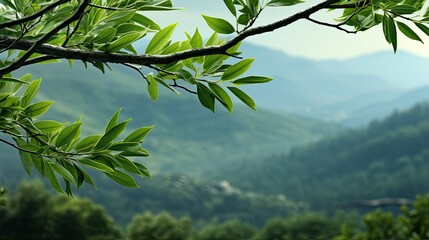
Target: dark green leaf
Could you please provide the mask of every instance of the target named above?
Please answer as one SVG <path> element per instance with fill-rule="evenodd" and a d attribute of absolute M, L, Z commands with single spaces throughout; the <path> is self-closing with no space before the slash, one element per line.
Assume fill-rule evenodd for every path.
<path fill-rule="evenodd" d="M 235 16 L 236 16 L 236 10 L 232 0 L 223 0 L 225 4 L 231 13 Z"/>
<path fill-rule="evenodd" d="M 408 26 L 405 24 L 401 22 L 397 22 L 398 27 L 401 32 L 409 38 L 413 40 L 419 41 L 423 43 L 422 39 Z"/>
<path fill-rule="evenodd" d="M 395 53 L 397 49 L 397 36 L 395 23 L 392 17 L 391 17 L 387 14 L 385 14 L 383 18 L 383 31 L 385 38 L 387 42 L 392 44 L 394 51 Z"/>
<path fill-rule="evenodd" d="M 116 169 L 114 173 L 105 173 L 107 176 L 116 182 L 126 187 L 135 188 L 139 188 L 139 187 L 133 178 L 129 175 L 118 170 L 117 171 Z"/>
<path fill-rule="evenodd" d="M 233 83 L 238 85 L 247 84 L 253 84 L 264 83 L 268 82 L 272 80 L 272 78 L 265 77 L 261 76 L 247 76 L 249 77 L 240 78 L 236 80 L 233 81 Z"/>
<path fill-rule="evenodd" d="M 113 173 L 115 170 L 109 166 L 96 160 L 92 159 L 84 158 L 80 158 L 82 159 L 78 159 L 78 162 L 85 166 L 98 170 L 104 172 L 109 173 Z"/>
<path fill-rule="evenodd" d="M 118 155 L 117 157 L 116 155 L 116 160 L 121 164 L 123 169 L 131 173 L 137 174 L 140 175 L 142 174 L 139 169 L 134 163 L 134 162 L 123 156 Z"/>
<path fill-rule="evenodd" d="M 116 125 L 103 135 L 93 149 L 96 150 L 102 150 L 107 148 L 115 138 L 119 136 L 125 129 L 127 125 L 131 120 L 132 119 L 129 119 L 125 121 Z"/>
<path fill-rule="evenodd" d="M 50 182 L 54 189 L 61 193 L 64 193 L 64 191 L 61 186 L 54 171 L 52 165 L 51 167 L 51 163 L 47 162 L 45 165 L 45 168 L 46 176 Z"/>
<path fill-rule="evenodd" d="M 99 134 L 95 135 L 91 135 L 84 138 L 77 143 L 75 147 L 75 151 L 78 152 L 84 152 L 92 150 L 92 149 L 100 139 L 103 135 Z"/>
<path fill-rule="evenodd" d="M 61 131 L 56 140 L 56 146 L 59 147 L 60 147 L 71 142 L 75 139 L 79 137 L 80 133 L 80 128 L 82 124 L 81 122 L 77 122 L 70 125 L 61 130 Z"/>
<path fill-rule="evenodd" d="M 267 6 L 275 7 L 288 6 L 294 5 L 297 4 L 305 2 L 302 0 L 272 0 L 268 2 Z"/>
<path fill-rule="evenodd" d="M 214 94 L 209 88 L 202 84 L 198 82 L 197 83 L 197 93 L 200 103 L 205 107 L 209 109 L 213 112 L 215 112 L 214 111 L 215 101 L 214 103 L 215 98 Z"/>

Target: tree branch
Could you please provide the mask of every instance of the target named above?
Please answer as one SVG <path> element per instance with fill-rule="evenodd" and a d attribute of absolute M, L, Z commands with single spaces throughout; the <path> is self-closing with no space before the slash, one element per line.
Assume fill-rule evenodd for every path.
<path fill-rule="evenodd" d="M 58 1 L 53 3 L 49 5 L 37 12 L 29 16 L 25 17 L 15 20 L 2 23 L 0 23 L 0 29 L 17 25 L 27 22 L 28 22 L 42 16 L 47 13 L 47 12 L 60 5 L 70 1 L 71 0 L 60 0 Z"/>
<path fill-rule="evenodd" d="M 347 9 L 360 7 L 364 7 L 368 6 L 371 2 L 371 0 L 362 0 L 362 1 L 354 3 L 338 5 L 330 5 L 329 8 L 332 9 Z"/>
<path fill-rule="evenodd" d="M 125 63 L 141 65 L 160 64 L 165 64 L 190 58 L 208 55 L 222 54 L 227 55 L 227 50 L 231 48 L 243 40 L 249 37 L 273 31 L 287 26 L 301 19 L 306 19 L 311 15 L 323 9 L 329 8 L 340 0 L 327 0 L 296 14 L 268 25 L 250 28 L 240 33 L 230 40 L 223 44 L 218 46 L 211 46 L 198 49 L 193 49 L 166 55 L 137 55 L 114 53 L 84 51 L 79 49 L 72 49 L 45 44 L 40 41 L 35 42 L 24 40 L 18 41 L 14 47 L 15 49 L 26 50 L 52 56 L 59 59 L 73 59 L 94 62 L 103 62 L 123 64 Z M 16 40 L 0 34 L 0 48 L 9 45 Z M 86 4 L 82 4 L 78 11 L 75 12 L 74 17 L 69 18 L 55 29 L 63 28 L 80 13 Z M 19 62 L 0 70 L 0 76 L 18 68 L 22 62 Z"/>
<path fill-rule="evenodd" d="M 308 20 L 319 25 L 330 27 L 332 27 L 345 32 L 350 34 L 354 34 L 358 32 L 356 31 L 352 31 L 344 28 L 341 26 L 345 24 L 344 23 L 336 24 L 332 24 L 324 22 L 319 21 L 311 18 L 312 17 L 307 17 Z"/>

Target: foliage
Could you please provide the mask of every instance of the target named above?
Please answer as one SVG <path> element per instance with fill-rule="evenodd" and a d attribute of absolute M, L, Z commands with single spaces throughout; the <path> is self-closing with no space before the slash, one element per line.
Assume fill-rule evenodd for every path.
<path fill-rule="evenodd" d="M 402 207 L 402 213 L 397 216 L 393 216 L 391 212 L 384 212 L 380 210 L 376 210 L 375 212 L 367 214 L 363 219 L 364 226 L 364 230 L 352 235 L 351 234 L 343 233 L 334 239 L 337 240 L 365 240 L 392 239 L 402 239 L 419 240 L 428 239 L 429 235 L 428 223 L 429 219 L 429 195 L 418 196 L 411 209 L 406 206 Z"/>
<path fill-rule="evenodd" d="M 94 239 L 116 239 L 121 236 L 119 229 L 114 223 L 110 217 L 108 217 L 102 208 L 88 200 L 77 198 L 73 199 L 62 196 L 53 196 L 43 188 L 40 183 L 26 183 L 22 184 L 15 196 L 11 198 L 7 207 L 0 208 L 0 239 Z"/>
<path fill-rule="evenodd" d="M 3 206 L 7 204 L 7 200 L 6 196 L 7 194 L 7 190 L 5 188 L 1 187 L 0 188 L 0 206 Z"/>
<path fill-rule="evenodd" d="M 269 25 L 258 27 L 253 26 L 263 10 L 270 7 L 287 7 L 303 2 L 299 0 L 224 0 L 225 6 L 237 21 L 233 24 L 221 18 L 203 15 L 207 24 L 215 33 L 205 42 L 197 28 L 193 34 L 186 33 L 185 41 L 171 41 L 176 24 L 161 27 L 145 15 L 146 11 L 175 10 L 171 1 L 75 0 L 44 1 L 40 0 L 1 0 L 0 5 L 0 51 L 2 55 L 0 62 L 0 131 L 7 137 L 0 140 L 18 150 L 25 170 L 30 174 L 34 168 L 50 181 L 57 191 L 72 194 L 72 185 L 80 187 L 84 182 L 95 185 L 82 166 L 93 168 L 104 173 L 113 180 L 127 187 L 139 187 L 129 173 L 142 177 L 150 175 L 146 168 L 128 157 L 144 157 L 149 154 L 140 145 L 151 127 L 139 128 L 122 140 L 114 141 L 126 127 L 130 120 L 118 121 L 120 110 L 115 113 L 108 123 L 104 133 L 80 138 L 81 118 L 69 125 L 52 120 L 35 121 L 49 109 L 53 102 L 45 100 L 33 103 L 33 98 L 37 95 L 41 79 L 32 80 L 30 73 L 17 78 L 12 75 L 14 71 L 28 65 L 67 59 L 72 67 L 74 59 L 82 61 L 85 65 L 89 63 L 104 72 L 110 63 L 118 63 L 138 71 L 147 82 L 148 93 L 154 102 L 158 97 L 158 86 L 163 86 L 178 94 L 177 88 L 196 94 L 201 104 L 213 112 L 216 101 L 231 112 L 233 105 L 231 94 L 253 109 L 257 109 L 254 100 L 237 87 L 241 85 L 269 82 L 272 78 L 261 76 L 241 76 L 249 69 L 254 59 L 240 59 L 234 63 L 224 62 L 232 56 L 240 58 L 238 49 L 242 40 L 251 36 L 268 32 L 287 26 L 300 19 L 305 19 L 321 25 L 332 27 L 348 32 L 363 31 L 381 23 L 387 42 L 397 49 L 397 28 L 408 38 L 421 41 L 420 37 L 405 22 L 416 25 L 424 34 L 429 34 L 429 28 L 425 25 L 428 20 L 428 13 L 422 10 L 425 0 L 405 1 L 327 0 L 306 10 Z M 323 9 L 345 9 L 337 24 L 322 23 L 309 16 Z M 139 55 L 133 45 L 137 41 L 152 35 L 143 54 Z M 220 39 L 217 34 L 235 34 L 230 40 Z M 142 72 L 143 66 L 155 71 L 155 74 Z M 21 96 L 19 90 L 23 85 L 27 85 Z M 58 178 L 64 179 L 64 187 L 60 183 Z M 348 30 L 344 26 L 351 26 L 354 30 Z"/>
<path fill-rule="evenodd" d="M 128 227 L 128 236 L 130 240 L 142 240 L 147 239 L 160 240 L 169 239 L 184 240 L 188 239 L 191 235 L 192 228 L 190 219 L 186 217 L 180 219 L 176 219 L 169 214 L 165 212 L 158 214 L 154 216 L 149 212 L 143 214 L 139 214 L 135 215 Z"/>
<path fill-rule="evenodd" d="M 250 239 L 256 234 L 256 229 L 252 226 L 234 219 L 219 225 L 208 225 L 199 231 L 198 235 L 195 239 L 202 240 L 245 240 Z"/>
<path fill-rule="evenodd" d="M 330 239 L 338 233 L 340 224 L 334 220 L 331 220 L 326 217 L 327 216 L 315 214 L 309 214 L 307 215 L 302 215 L 285 219 L 278 218 L 274 218 L 267 222 L 263 229 L 253 238 L 256 240 L 261 240 L 280 239 L 285 240 L 300 239 L 304 240 L 319 239 Z"/>

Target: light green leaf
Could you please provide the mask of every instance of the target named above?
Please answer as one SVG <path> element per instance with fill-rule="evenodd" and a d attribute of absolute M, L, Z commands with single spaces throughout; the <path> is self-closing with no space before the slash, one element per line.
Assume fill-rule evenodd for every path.
<path fill-rule="evenodd" d="M 40 86 L 41 80 L 42 79 L 39 79 L 32 81 L 27 88 L 21 100 L 21 107 L 25 108 L 26 107 L 30 104 L 33 98 L 34 98 L 38 91 Z"/>
<path fill-rule="evenodd" d="M 231 82 L 237 85 L 250 84 L 256 84 L 269 82 L 273 79 L 272 78 L 261 76 L 247 76 L 249 77 L 240 78 Z"/>
<path fill-rule="evenodd" d="M 83 158 L 79 159 L 78 158 L 78 162 L 85 166 L 101 171 L 107 173 L 112 173 L 116 170 L 113 169 L 109 166 L 105 164 L 100 162 L 93 159 Z"/>
<path fill-rule="evenodd" d="M 126 187 L 135 188 L 139 188 L 139 187 L 133 178 L 129 175 L 118 170 L 117 171 L 116 169 L 114 173 L 105 173 L 107 176 L 116 182 Z"/>
<path fill-rule="evenodd" d="M 223 19 L 219 18 L 212 17 L 204 15 L 202 15 L 209 27 L 213 30 L 218 33 L 225 34 L 230 34 L 235 32 L 235 30 L 233 26 L 230 23 Z"/>
<path fill-rule="evenodd" d="M 82 124 L 82 122 L 76 122 L 62 129 L 56 140 L 56 146 L 59 147 L 60 147 L 71 142 L 75 139 L 79 137 L 80 133 L 80 129 Z"/>
<path fill-rule="evenodd" d="M 146 17 L 145 16 L 138 13 L 136 13 L 132 18 L 132 20 L 141 25 L 147 28 L 154 30 L 159 30 L 161 29 L 159 25 L 154 22 L 150 19 Z"/>
<path fill-rule="evenodd" d="M 129 119 L 125 121 L 116 125 L 103 135 L 93 149 L 96 150 L 102 150 L 107 148 L 115 138 L 119 136 L 125 129 L 127 125 L 131 120 L 132 119 Z"/>
<path fill-rule="evenodd" d="M 215 102 L 214 103 L 215 98 L 214 93 L 207 87 L 205 85 L 198 82 L 197 83 L 197 93 L 200 103 L 205 107 L 209 109 L 213 112 L 214 112 L 215 108 L 214 110 Z"/>
<path fill-rule="evenodd" d="M 120 108 L 120 109 L 116 111 L 114 115 L 112 116 L 107 125 L 105 131 L 105 133 L 109 131 L 112 128 L 118 124 L 119 115 L 123 108 Z"/>
<path fill-rule="evenodd" d="M 54 102 L 52 101 L 40 101 L 42 102 L 35 103 L 25 108 L 25 110 L 24 110 L 28 117 L 36 117 L 42 115 L 49 110 L 49 109 Z"/>
<path fill-rule="evenodd" d="M 211 90 L 215 93 L 216 98 L 220 101 L 222 105 L 224 105 L 226 109 L 230 112 L 232 112 L 233 108 L 233 104 L 231 99 L 230 97 L 223 88 L 218 85 L 214 83 L 209 83 L 209 86 Z"/>
<path fill-rule="evenodd" d="M 154 127 L 153 124 L 152 126 L 144 127 L 138 129 L 133 132 L 124 139 L 124 142 L 137 142 L 141 143 L 143 140 L 147 135 Z"/>
<path fill-rule="evenodd" d="M 148 81 L 149 81 L 147 89 L 150 97 L 154 103 L 157 100 L 158 96 L 158 86 L 157 82 L 153 76 L 152 74 L 148 74 L 147 77 Z"/>
<path fill-rule="evenodd" d="M 107 43 L 111 41 L 114 37 L 115 37 L 117 29 L 113 27 L 107 27 L 96 34 L 95 36 L 91 41 L 95 43 Z"/>
<path fill-rule="evenodd" d="M 154 54 L 160 51 L 169 41 L 172 35 L 177 24 L 172 24 L 163 29 L 156 33 L 148 45 L 145 52 L 147 54 Z"/>
<path fill-rule="evenodd" d="M 197 27 L 194 34 L 192 37 L 189 42 L 194 49 L 199 48 L 201 48 L 203 46 L 203 42 L 201 34 L 199 32 Z"/>
<path fill-rule="evenodd" d="M 409 38 L 413 40 L 419 41 L 423 43 L 422 39 L 408 26 L 405 24 L 401 22 L 397 22 L 398 27 L 401 32 Z"/>
<path fill-rule="evenodd" d="M 241 75 L 248 70 L 255 59 L 253 58 L 251 59 L 244 59 L 239 62 L 236 63 L 228 68 L 224 73 L 220 79 L 226 81 L 231 80 Z"/>
<path fill-rule="evenodd" d="M 122 36 L 108 45 L 106 51 L 109 52 L 113 52 L 111 53 L 117 52 L 123 48 L 131 44 L 142 37 L 146 34 L 146 31 L 142 31 L 144 32 L 132 32 L 128 34 Z"/>
<path fill-rule="evenodd" d="M 238 98 L 244 103 L 251 108 L 255 110 L 256 110 L 256 105 L 252 98 L 245 93 L 239 89 L 235 87 L 228 87 L 229 90 Z"/>
<path fill-rule="evenodd" d="M 42 120 L 44 121 L 39 121 L 33 124 L 40 130 L 40 131 L 46 134 L 47 133 L 51 133 L 56 131 L 60 129 L 65 125 L 56 121 L 50 120 Z"/>

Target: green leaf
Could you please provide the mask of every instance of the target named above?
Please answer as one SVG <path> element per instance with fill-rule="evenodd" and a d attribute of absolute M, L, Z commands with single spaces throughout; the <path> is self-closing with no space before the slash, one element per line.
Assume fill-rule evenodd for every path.
<path fill-rule="evenodd" d="M 155 30 L 159 30 L 161 29 L 159 25 L 154 22 L 150 19 L 146 17 L 145 16 L 138 13 L 136 13 L 132 18 L 132 20 L 141 25 L 150 29 Z"/>
<path fill-rule="evenodd" d="M 115 138 L 117 138 L 125 129 L 127 125 L 131 120 L 132 119 L 129 119 L 125 121 L 116 125 L 103 135 L 93 149 L 96 150 L 102 150 L 107 148 Z"/>
<path fill-rule="evenodd" d="M 129 149 L 126 151 L 120 153 L 121 156 L 139 157 L 146 157 L 150 155 L 146 150 L 140 147 L 140 148 L 133 149 Z"/>
<path fill-rule="evenodd" d="M 245 59 L 238 62 L 228 68 L 224 73 L 221 78 L 221 80 L 228 81 L 226 80 L 231 80 L 239 76 L 248 70 L 255 59 L 253 58 L 251 59 Z"/>
<path fill-rule="evenodd" d="M 134 162 L 134 165 L 138 168 L 141 173 L 142 174 L 148 177 L 151 177 L 149 170 L 144 166 L 141 164 L 137 162 Z"/>
<path fill-rule="evenodd" d="M 42 102 L 35 103 L 25 108 L 25 110 L 24 110 L 28 117 L 36 117 L 42 115 L 49 110 L 49 109 L 54 102 L 52 101 L 40 101 Z"/>
<path fill-rule="evenodd" d="M 113 52 L 111 53 L 117 52 L 123 48 L 131 44 L 142 37 L 146 34 L 146 31 L 142 32 L 132 32 L 128 34 L 122 36 L 108 45 L 106 51 L 109 52 Z"/>
<path fill-rule="evenodd" d="M 236 10 L 232 0 L 223 0 L 229 11 L 235 16 L 236 16 Z"/>
<path fill-rule="evenodd" d="M 212 17 L 204 15 L 202 15 L 209 27 L 213 30 L 218 33 L 225 34 L 230 34 L 235 32 L 235 30 L 233 26 L 230 23 L 223 19 L 219 18 Z"/>
<path fill-rule="evenodd" d="M 134 163 L 134 162 L 123 156 L 117 155 L 116 158 L 117 161 L 121 164 L 123 169 L 131 173 L 137 174 L 140 175 L 142 174 L 139 169 Z"/>
<path fill-rule="evenodd" d="M 245 104 L 251 108 L 255 110 L 256 110 L 256 105 L 252 98 L 250 97 L 245 93 L 239 89 L 235 87 L 228 87 L 229 90 L 238 98 Z"/>
<path fill-rule="evenodd" d="M 214 83 L 209 83 L 209 87 L 215 94 L 216 98 L 220 101 L 222 105 L 224 105 L 226 109 L 230 112 L 232 112 L 233 108 L 233 104 L 231 99 L 230 97 L 223 88 L 218 85 Z"/>
<path fill-rule="evenodd" d="M 419 10 L 419 9 L 413 6 L 409 5 L 401 4 L 396 6 L 391 9 L 392 12 L 399 15 L 407 14 L 411 14 Z"/>
<path fill-rule="evenodd" d="M 231 82 L 237 85 L 250 84 L 256 84 L 269 82 L 273 79 L 272 78 L 261 76 L 247 76 L 249 77 L 240 78 Z"/>
<path fill-rule="evenodd" d="M 82 159 L 78 159 L 78 162 L 85 166 L 101 171 L 107 173 L 113 173 L 115 170 L 109 166 L 96 160 L 92 159 L 84 158 L 80 158 Z"/>
<path fill-rule="evenodd" d="M 114 37 L 115 37 L 117 29 L 113 27 L 107 27 L 96 34 L 95 36 L 91 41 L 95 43 L 107 43 L 111 41 Z"/>
<path fill-rule="evenodd" d="M 92 150 L 93 148 L 100 139 L 102 136 L 101 134 L 97 134 L 95 135 L 91 135 L 84 138 L 77 143 L 75 147 L 75 151 L 78 152 L 84 152 Z"/>
<path fill-rule="evenodd" d="M 297 4 L 305 2 L 302 0 L 272 0 L 267 3 L 267 6 L 276 7 L 287 6 L 291 6 Z"/>
<path fill-rule="evenodd" d="M 46 134 L 47 133 L 51 133 L 56 131 L 60 129 L 65 125 L 56 121 L 50 120 L 42 120 L 44 121 L 39 121 L 33 124 L 41 131 L 41 132 Z"/>
<path fill-rule="evenodd" d="M 96 187 L 95 184 L 92 179 L 82 168 L 78 166 L 74 163 L 73 162 L 73 166 L 77 169 L 78 177 L 79 175 L 77 184 L 78 188 L 83 182 L 84 181 L 89 184 L 93 186 L 94 188 Z"/>
<path fill-rule="evenodd" d="M 62 129 L 58 136 L 56 140 L 56 146 L 59 147 L 60 147 L 71 142 L 75 139 L 79 137 L 80 133 L 80 129 L 82 124 L 82 122 L 76 122 Z"/>
<path fill-rule="evenodd" d="M 214 110 L 215 102 L 214 103 L 215 98 L 214 93 L 207 87 L 205 85 L 198 82 L 197 83 L 197 93 L 200 103 L 205 107 L 209 109 L 213 112 L 214 112 L 215 108 Z"/>
<path fill-rule="evenodd" d="M 19 151 L 19 154 L 21 162 L 24 168 L 28 175 L 31 175 L 33 167 L 33 162 L 31 156 L 31 154 L 23 151 Z"/>
<path fill-rule="evenodd" d="M 139 187 L 133 178 L 129 175 L 118 170 L 114 170 L 116 171 L 113 173 L 106 173 L 107 176 L 116 182 L 126 187 L 135 188 L 139 188 Z"/>
<path fill-rule="evenodd" d="M 32 81 L 27 88 L 21 100 L 21 104 L 19 105 L 24 108 L 28 106 L 37 93 L 39 89 L 41 81 L 41 79 L 37 79 L 37 80 Z"/>
<path fill-rule="evenodd" d="M 124 140 L 124 142 L 137 142 L 141 143 L 143 140 L 147 135 L 154 127 L 153 124 L 152 126 L 144 127 L 138 129 L 133 132 L 127 136 Z"/>
<path fill-rule="evenodd" d="M 392 17 L 391 18 L 388 14 L 384 14 L 383 21 L 383 31 L 385 38 L 387 42 L 392 44 L 394 51 L 395 53 L 397 49 L 397 35 L 395 23 Z"/>
<path fill-rule="evenodd" d="M 192 37 L 189 42 L 194 49 L 197 48 L 201 48 L 203 46 L 203 42 L 201 34 L 199 32 L 197 27 L 196 29 L 193 36 Z"/>
<path fill-rule="evenodd" d="M 170 25 L 156 33 L 148 45 L 145 52 L 147 54 L 154 54 L 158 52 L 167 44 L 171 37 L 177 24 L 178 23 Z"/>
<path fill-rule="evenodd" d="M 148 81 L 149 81 L 147 90 L 148 90 L 149 95 L 152 100 L 153 101 L 155 102 L 157 100 L 158 96 L 158 85 L 156 80 L 153 76 L 152 74 L 148 74 L 147 77 Z"/>
<path fill-rule="evenodd" d="M 51 167 L 51 163 L 47 162 L 45 165 L 45 170 L 46 176 L 50 182 L 54 189 L 61 193 L 65 193 L 64 192 L 56 176 L 52 166 Z"/>
<path fill-rule="evenodd" d="M 52 164 L 51 167 L 65 179 L 70 182 L 76 184 L 76 182 L 72 174 L 66 169 L 62 166 L 57 164 Z"/>
<path fill-rule="evenodd" d="M 401 32 L 409 38 L 413 40 L 419 41 L 423 43 L 422 39 L 408 26 L 405 24 L 401 22 L 397 22 L 398 27 Z"/>
<path fill-rule="evenodd" d="M 428 36 L 429 36 L 429 27 L 428 27 L 421 23 L 415 22 L 415 25 Z"/>
<path fill-rule="evenodd" d="M 0 82 L 10 82 L 24 84 L 29 84 L 26 81 L 22 81 L 22 80 L 10 77 L 1 77 L 0 80 Z"/>
<path fill-rule="evenodd" d="M 109 131 L 111 129 L 118 124 L 119 115 L 122 110 L 122 108 L 120 108 L 120 109 L 116 111 L 114 115 L 112 116 L 107 125 L 105 131 L 105 133 Z"/>
<path fill-rule="evenodd" d="M 180 95 L 180 92 L 179 92 L 175 89 L 169 85 L 162 79 L 158 77 L 154 77 L 156 81 L 162 85 L 170 90 L 177 95 Z"/>

